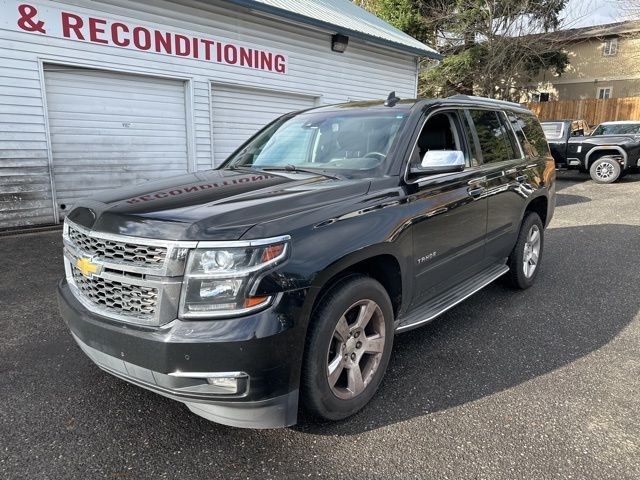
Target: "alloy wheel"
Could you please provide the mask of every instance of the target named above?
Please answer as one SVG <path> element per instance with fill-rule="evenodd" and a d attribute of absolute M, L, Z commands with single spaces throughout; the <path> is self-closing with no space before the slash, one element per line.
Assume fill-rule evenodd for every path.
<path fill-rule="evenodd" d="M 364 299 L 353 304 L 341 316 L 335 328 L 328 350 L 326 375 L 331 391 L 340 399 L 350 399 L 356 397 L 364 391 L 374 376 L 380 364 L 384 350 L 386 341 L 384 316 L 378 304 L 372 300 Z"/>
<path fill-rule="evenodd" d="M 602 162 L 595 168 L 596 176 L 603 180 L 607 180 L 614 175 L 614 167 L 612 163 L 608 162 Z"/>
<path fill-rule="evenodd" d="M 538 265 L 539 257 L 540 254 L 541 238 L 540 230 L 538 225 L 532 225 L 528 233 L 524 247 L 523 264 L 523 273 L 528 278 L 532 277 Z"/>

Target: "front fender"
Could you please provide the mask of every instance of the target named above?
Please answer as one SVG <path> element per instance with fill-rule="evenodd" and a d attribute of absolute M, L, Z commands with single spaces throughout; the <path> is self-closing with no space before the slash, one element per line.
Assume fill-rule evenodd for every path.
<path fill-rule="evenodd" d="M 305 310 L 310 313 L 319 293 L 326 287 L 330 286 L 332 280 L 358 263 L 384 255 L 392 257 L 399 266 L 402 285 L 402 298 L 410 298 L 411 270 L 412 243 L 410 229 L 405 229 L 399 234 L 395 233 L 397 220 L 387 219 L 380 211 L 367 218 L 350 219 L 342 224 L 338 222 L 326 227 L 325 232 L 315 232 L 313 236 L 297 241 L 294 247 L 296 258 L 291 260 L 294 265 L 299 257 L 308 267 L 304 274 L 309 290 L 305 303 Z"/>

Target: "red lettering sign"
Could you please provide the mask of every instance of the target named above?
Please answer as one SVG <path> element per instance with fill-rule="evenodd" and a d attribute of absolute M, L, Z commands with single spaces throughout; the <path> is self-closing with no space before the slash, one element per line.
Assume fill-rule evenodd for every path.
<path fill-rule="evenodd" d="M 39 8 L 29 4 L 14 3 L 12 7 L 10 2 L 6 7 L 16 9 L 16 22 L 12 25 L 20 31 L 63 38 L 72 40 L 174 56 L 285 74 L 287 70 L 287 59 L 283 54 L 214 39 L 161 30 L 149 26 L 132 24 L 121 19 L 105 18 L 74 13 L 51 6 Z M 44 14 L 49 15 L 48 19 L 41 18 Z"/>

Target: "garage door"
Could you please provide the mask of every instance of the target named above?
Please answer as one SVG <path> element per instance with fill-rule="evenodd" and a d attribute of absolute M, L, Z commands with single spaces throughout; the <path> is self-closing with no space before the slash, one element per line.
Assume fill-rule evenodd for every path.
<path fill-rule="evenodd" d="M 182 81 L 86 69 L 47 65 L 44 72 L 57 204 L 60 217 L 79 199 L 100 191 L 183 173 L 188 170 L 187 134 L 185 106 L 185 85 Z"/>
<path fill-rule="evenodd" d="M 316 97 L 234 86 L 212 84 L 212 106 L 214 157 L 216 164 L 222 163 L 235 149 L 266 124 L 288 112 L 313 107 L 316 103 Z"/>

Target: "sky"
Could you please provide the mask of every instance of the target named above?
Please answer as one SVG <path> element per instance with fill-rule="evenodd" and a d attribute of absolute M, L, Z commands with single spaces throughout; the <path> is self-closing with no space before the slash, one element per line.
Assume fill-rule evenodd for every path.
<path fill-rule="evenodd" d="M 565 26 L 562 28 L 576 28 L 615 22 L 624 20 L 622 11 L 616 1 L 594 0 L 570 0 L 565 10 Z"/>

